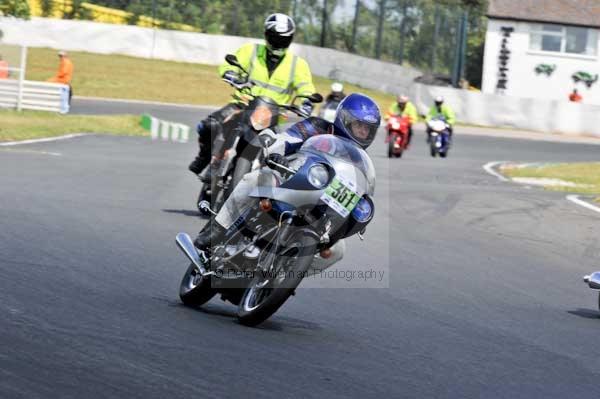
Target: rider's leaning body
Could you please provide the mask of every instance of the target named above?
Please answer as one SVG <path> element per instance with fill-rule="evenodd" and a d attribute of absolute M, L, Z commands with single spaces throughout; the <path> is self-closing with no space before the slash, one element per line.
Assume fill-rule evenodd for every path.
<path fill-rule="evenodd" d="M 365 149 L 373 142 L 381 119 L 379 108 L 373 100 L 363 94 L 351 94 L 342 101 L 337 110 L 334 124 L 320 118 L 312 117 L 297 123 L 284 132 L 274 136 L 277 140 L 268 147 L 269 160 L 285 166 L 287 162 L 285 156 L 295 153 L 306 140 L 317 135 L 333 134 L 346 140 L 350 146 L 358 150 Z M 253 205 L 256 199 L 248 195 L 257 187 L 274 187 L 282 180 L 278 172 L 267 167 L 262 168 L 247 174 L 236 187 L 214 219 L 207 223 L 198 235 L 194 243 L 199 250 L 210 252 L 211 242 L 219 242 L 225 234 L 230 235 L 238 228 L 236 221 L 243 215 L 244 211 Z M 337 249 L 341 247 L 343 253 L 343 241 Z"/>
<path fill-rule="evenodd" d="M 249 43 L 239 48 L 235 54 L 240 65 L 248 72 L 248 76 L 244 76 L 238 67 L 225 63 L 219 67 L 219 74 L 224 80 L 237 84 L 245 83 L 249 79 L 254 85 L 251 89 L 252 96 L 267 96 L 279 104 L 289 104 L 295 95 L 310 95 L 316 91 L 312 81 L 312 74 L 306 61 L 288 51 L 294 35 L 295 29 L 294 21 L 285 14 L 272 14 L 265 20 L 265 36 L 266 44 Z M 189 166 L 190 171 L 198 175 L 210 161 L 211 155 L 211 148 L 220 125 L 227 121 L 234 123 L 241 118 L 241 112 L 245 105 L 243 93 L 238 90 L 234 93 L 232 102 L 211 114 L 199 124 L 197 130 L 199 137 L 199 154 Z M 301 107 L 310 114 L 312 107 L 311 101 L 305 100 Z"/>
<path fill-rule="evenodd" d="M 444 97 L 439 96 L 434 99 L 434 105 L 430 109 L 428 114 L 426 117 L 426 121 L 428 122 L 434 119 L 443 118 L 448 126 L 449 138 L 452 139 L 453 130 L 453 126 L 456 122 L 456 117 L 454 112 L 448 105 L 444 104 Z M 427 126 L 428 142 L 430 139 L 431 129 Z"/>

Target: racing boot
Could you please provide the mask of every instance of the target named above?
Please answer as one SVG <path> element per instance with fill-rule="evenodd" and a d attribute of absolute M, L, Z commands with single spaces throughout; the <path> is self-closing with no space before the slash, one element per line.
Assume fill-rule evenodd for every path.
<path fill-rule="evenodd" d="M 200 154 L 189 164 L 188 168 L 191 172 L 197 175 L 201 173 L 208 163 L 209 160 L 205 158 L 202 154 Z"/>
<path fill-rule="evenodd" d="M 204 252 L 208 255 L 210 252 L 212 244 L 216 244 L 224 238 L 227 230 L 212 218 L 211 218 L 202 229 L 199 233 L 194 242 L 195 247 L 200 250 Z"/>
<path fill-rule="evenodd" d="M 191 172 L 197 175 L 199 175 L 209 163 L 211 158 L 210 151 L 207 151 L 206 145 L 199 140 L 199 150 L 198 154 L 188 167 Z"/>
<path fill-rule="evenodd" d="M 210 129 L 206 127 L 211 125 L 203 121 L 198 124 L 196 129 L 198 136 L 198 140 L 199 150 L 198 154 L 194 160 L 190 164 L 188 168 L 193 174 L 199 175 L 209 163 L 211 159 L 210 142 Z M 208 136 L 209 142 L 205 142 Z"/>

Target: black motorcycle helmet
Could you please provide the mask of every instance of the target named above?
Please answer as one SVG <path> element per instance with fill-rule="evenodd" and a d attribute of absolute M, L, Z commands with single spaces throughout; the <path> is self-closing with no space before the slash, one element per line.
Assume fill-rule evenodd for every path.
<path fill-rule="evenodd" d="M 269 51 L 275 54 L 285 52 L 292 42 L 295 31 L 295 24 L 292 18 L 282 13 L 276 13 L 268 16 L 265 21 L 264 26 L 265 34 L 265 38 Z"/>

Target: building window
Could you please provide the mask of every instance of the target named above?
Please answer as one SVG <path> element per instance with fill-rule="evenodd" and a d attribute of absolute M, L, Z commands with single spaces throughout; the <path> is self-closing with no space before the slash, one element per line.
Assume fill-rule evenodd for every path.
<path fill-rule="evenodd" d="M 530 49 L 536 51 L 558 52 L 591 56 L 597 55 L 597 31 L 593 29 L 563 26 L 551 24 L 532 24 L 530 32 Z"/>

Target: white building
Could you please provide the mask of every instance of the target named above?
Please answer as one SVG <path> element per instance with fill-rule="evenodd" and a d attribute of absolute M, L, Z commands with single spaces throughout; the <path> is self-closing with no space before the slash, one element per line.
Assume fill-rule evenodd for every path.
<path fill-rule="evenodd" d="M 600 105 L 600 0 L 490 0 L 488 15 L 489 19 L 486 37 L 482 89 L 483 93 L 493 93 L 511 96 L 534 98 L 567 100 L 574 88 L 583 98 L 583 103 Z"/>

